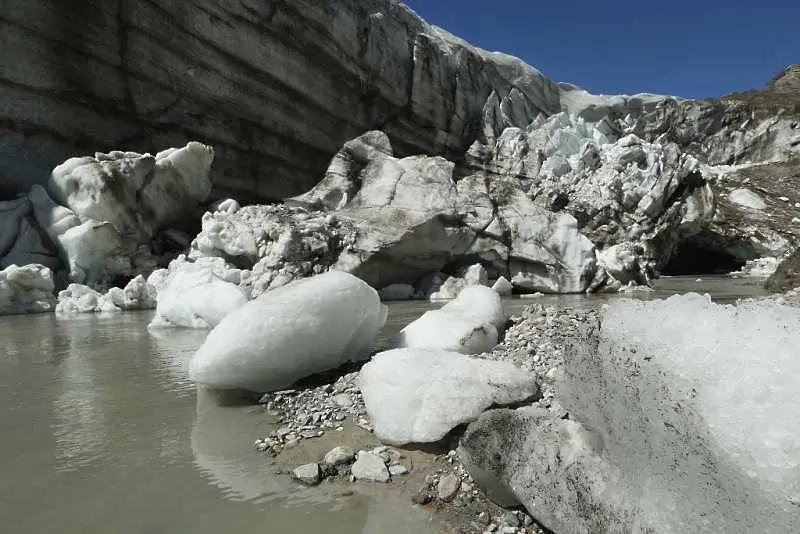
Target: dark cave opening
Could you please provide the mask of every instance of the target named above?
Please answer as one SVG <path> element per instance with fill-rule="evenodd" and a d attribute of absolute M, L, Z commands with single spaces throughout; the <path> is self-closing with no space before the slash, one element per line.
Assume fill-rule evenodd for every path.
<path fill-rule="evenodd" d="M 663 269 L 661 274 L 669 276 L 690 275 L 709 275 L 726 274 L 740 270 L 745 264 L 745 260 L 727 252 L 688 241 L 679 244 L 669 261 Z"/>

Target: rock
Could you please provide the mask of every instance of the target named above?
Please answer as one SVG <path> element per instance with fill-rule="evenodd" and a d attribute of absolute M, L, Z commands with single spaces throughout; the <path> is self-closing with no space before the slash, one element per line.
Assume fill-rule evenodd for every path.
<path fill-rule="evenodd" d="M 538 391 L 535 377 L 511 364 L 477 359 L 451 352 L 417 349 L 396 349 L 377 354 L 362 368 L 359 381 L 367 412 L 374 426 L 376 436 L 384 442 L 399 445 L 410 443 L 425 443 L 438 441 L 456 426 L 476 419 L 482 411 L 493 405 L 503 405 L 520 402 L 534 397 Z"/>
<path fill-rule="evenodd" d="M 393 342 L 395 347 L 419 348 L 452 351 L 468 354 L 477 354 L 490 350 L 498 342 L 499 330 L 505 325 L 505 315 L 499 295 L 494 291 L 483 286 L 472 286 L 464 289 L 457 298 L 440 309 L 427 312 L 401 330 Z"/>
<path fill-rule="evenodd" d="M 298 281 L 266 293 L 229 314 L 214 328 L 191 362 L 191 376 L 197 383 L 216 389 L 240 388 L 257 392 L 273 391 L 289 386 L 298 379 L 366 357 L 386 319 L 387 309 L 380 301 L 377 292 L 358 279 L 346 273 L 332 271 L 309 279 Z"/>
<path fill-rule="evenodd" d="M 55 297 L 53 293 L 55 288 L 51 270 L 41 265 L 32 264 L 23 266 L 12 265 L 0 271 L 0 315 L 51 312 L 55 306 Z"/>
<path fill-rule="evenodd" d="M 341 393 L 336 395 L 335 395 L 333 399 L 336 404 L 340 407 L 344 408 L 348 408 L 352 407 L 353 403 L 352 397 L 347 393 Z"/>
<path fill-rule="evenodd" d="M 767 206 L 764 200 L 758 195 L 749 189 L 743 188 L 733 190 L 729 193 L 728 198 L 730 201 L 745 207 L 756 210 L 764 210 Z"/>
<path fill-rule="evenodd" d="M 74 16 L 96 38 L 91 45 L 47 17 L 51 5 L 43 0 L 33 6 L 21 0 L 11 0 L 1 31 L 14 45 L 6 50 L 11 61 L 4 63 L 2 101 L 7 102 L 9 123 L 3 127 L 0 153 L 19 156 L 0 158 L 0 193 L 24 192 L 64 158 L 88 146 L 110 148 L 124 143 L 134 149 L 192 139 L 216 141 L 218 152 L 212 179 L 221 193 L 247 200 L 275 200 L 308 190 L 323 173 L 331 157 L 345 141 L 369 129 L 386 126 L 392 138 L 407 153 L 462 154 L 477 136 L 496 136 L 505 126 L 522 126 L 539 114 L 560 110 L 558 87 L 535 69 L 508 55 L 483 51 L 421 20 L 405 5 L 389 0 L 367 3 L 336 0 L 321 11 L 317 2 L 304 0 L 292 4 L 291 9 L 276 9 L 270 4 L 230 4 L 205 1 L 197 5 L 129 6 L 123 12 L 102 3 L 91 13 Z M 45 115 L 32 113 L 27 102 L 45 76 L 49 81 Z M 122 54 L 114 39 L 127 31 L 147 38 L 132 39 Z M 302 42 L 287 42 L 280 36 L 292 34 L 296 28 L 310 28 Z M 70 75 L 54 73 L 49 65 L 72 65 Z M 113 106 L 95 106 L 88 103 L 108 100 L 118 94 Z M 87 55 L 90 51 L 110 60 L 100 65 Z M 175 69 L 159 70 L 153 65 L 174 65 Z M 24 33 L 24 27 L 37 27 L 35 34 Z M 28 132 L 53 132 L 45 138 Z M 245 130 L 251 138 L 245 142 L 239 134 Z"/>
<path fill-rule="evenodd" d="M 412 496 L 412 502 L 417 505 L 425 505 L 433 501 L 434 497 L 431 493 L 427 488 L 423 488 Z"/>
<path fill-rule="evenodd" d="M 226 316 L 245 305 L 248 301 L 247 295 L 238 285 L 224 280 L 215 274 L 213 267 L 202 262 L 193 263 L 185 262 L 173 262 L 170 272 L 158 291 L 156 314 L 150 324 L 152 328 L 175 327 L 202 328 L 212 328 L 219 324 Z"/>
<path fill-rule="evenodd" d="M 321 473 L 319 465 L 316 463 L 312 463 L 308 464 L 302 465 L 293 470 L 292 474 L 294 478 L 305 485 L 312 486 L 319 484 L 321 480 Z"/>
<path fill-rule="evenodd" d="M 800 286 L 800 247 L 778 265 L 774 273 L 770 275 L 766 282 L 767 289 L 778 292 L 791 290 Z"/>
<path fill-rule="evenodd" d="M 457 494 L 461 485 L 461 481 L 459 477 L 453 474 L 449 474 L 442 477 L 437 484 L 437 494 L 439 499 L 448 502 L 452 500 Z"/>
<path fill-rule="evenodd" d="M 60 266 L 60 262 L 56 251 L 42 239 L 33 216 L 33 206 L 29 199 L 21 198 L 16 200 L 0 202 L 0 270 L 13 265 L 39 264 L 56 271 Z"/>
<path fill-rule="evenodd" d="M 401 464 L 395 464 L 388 467 L 391 477 L 404 475 L 409 473 L 409 469 L 405 466 Z"/>
<path fill-rule="evenodd" d="M 504 276 L 499 277 L 492 286 L 492 289 L 496 292 L 502 297 L 510 297 L 513 293 L 513 286 Z"/>
<path fill-rule="evenodd" d="M 361 480 L 369 482 L 378 482 L 383 483 L 388 482 L 390 478 L 390 474 L 383 460 L 376 454 L 369 452 L 360 452 L 351 468 L 351 473 L 357 480 Z"/>
<path fill-rule="evenodd" d="M 412 285 L 406 284 L 392 284 L 381 289 L 380 288 L 379 294 L 382 301 L 408 300 L 414 297 L 416 293 L 416 289 Z"/>
<path fill-rule="evenodd" d="M 353 461 L 355 457 L 355 453 L 351 448 L 344 446 L 339 446 L 326 453 L 323 459 L 323 464 L 331 466 L 335 466 L 347 464 Z"/>
<path fill-rule="evenodd" d="M 458 452 L 475 480 L 515 495 L 540 524 L 555 532 L 606 530 L 620 532 L 642 529 L 654 532 L 691 532 L 711 530 L 789 532 L 799 529 L 800 517 L 792 503 L 800 483 L 791 451 L 798 446 L 798 410 L 794 387 L 800 370 L 794 357 L 800 310 L 768 302 L 745 301 L 733 306 L 714 305 L 708 298 L 690 294 L 661 301 L 618 300 L 603 311 L 601 324 L 591 321 L 580 327 L 564 356 L 564 372 L 555 385 L 555 399 L 569 411 L 568 421 L 542 409 L 499 410 L 485 414 L 467 429 Z"/>

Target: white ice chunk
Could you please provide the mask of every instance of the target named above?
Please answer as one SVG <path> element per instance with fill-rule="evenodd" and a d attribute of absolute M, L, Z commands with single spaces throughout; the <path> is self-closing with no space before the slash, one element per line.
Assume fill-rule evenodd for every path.
<path fill-rule="evenodd" d="M 378 438 L 385 442 L 397 445 L 438 441 L 456 426 L 475 420 L 483 411 L 493 405 L 511 404 L 533 397 L 538 391 L 535 377 L 510 363 L 478 359 L 452 352 L 417 349 L 395 349 L 378 354 L 363 367 L 358 379 L 368 413 Z"/>
<path fill-rule="evenodd" d="M 343 272 L 333 271 L 294 282 L 265 293 L 227 316 L 210 334 L 191 362 L 191 377 L 198 383 L 216 389 L 243 389 L 262 392 L 283 388 L 306 376 L 337 367 L 348 361 L 359 360 L 367 356 L 378 332 L 384 325 L 388 309 L 381 303 L 377 292 L 360 279 Z"/>
<path fill-rule="evenodd" d="M 504 327 L 505 315 L 499 294 L 490 288 L 483 286 L 472 286 L 463 289 L 456 299 L 450 302 L 440 309 L 427 312 L 404 328 L 399 334 L 394 343 L 396 347 L 420 348 L 445 350 L 469 354 L 478 354 L 489 350 L 497 344 L 500 330 Z"/>
<path fill-rule="evenodd" d="M 224 317 L 245 304 L 248 300 L 245 292 L 235 284 L 221 279 L 207 265 L 185 262 L 175 272 L 171 273 L 158 290 L 156 315 L 150 325 L 152 327 L 168 327 L 173 326 L 195 328 L 210 328 L 220 323 Z"/>
<path fill-rule="evenodd" d="M 513 295 L 513 284 L 504 277 L 500 276 L 491 287 L 496 292 L 502 297 L 507 297 Z"/>
<path fill-rule="evenodd" d="M 11 314 L 36 313 L 52 311 L 55 305 L 54 284 L 52 273 L 48 267 L 34 264 L 23 266 L 11 265 L 0 272 L 0 315 Z"/>

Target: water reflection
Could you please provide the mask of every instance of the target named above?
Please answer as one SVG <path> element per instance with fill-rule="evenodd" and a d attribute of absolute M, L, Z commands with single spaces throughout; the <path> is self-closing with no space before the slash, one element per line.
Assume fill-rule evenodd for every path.
<path fill-rule="evenodd" d="M 106 425 L 106 417 L 102 403 L 98 398 L 99 388 L 95 385 L 94 372 L 89 356 L 78 350 L 73 348 L 59 366 L 60 377 L 57 382 L 61 391 L 53 400 L 53 411 L 55 422 L 53 432 L 56 448 L 56 470 L 77 469 L 86 465 L 99 457 L 102 453 L 107 440 Z"/>

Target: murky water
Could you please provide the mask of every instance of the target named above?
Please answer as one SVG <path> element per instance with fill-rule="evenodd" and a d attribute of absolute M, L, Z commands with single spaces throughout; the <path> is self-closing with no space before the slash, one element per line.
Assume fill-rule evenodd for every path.
<path fill-rule="evenodd" d="M 441 528 L 425 513 L 389 493 L 344 495 L 331 490 L 302 488 L 283 475 L 276 475 L 265 456 L 254 451 L 251 441 L 267 432 L 265 417 L 258 407 L 222 407 L 200 398 L 186 376 L 186 361 L 206 337 L 204 332 L 178 330 L 154 334 L 146 329 L 151 313 L 124 313 L 106 317 L 90 316 L 58 321 L 50 315 L 0 317 L 0 512 L 1 532 L 79 534 L 253 533 L 305 532 L 384 534 L 439 532 Z M 663 279 L 650 298 L 688 291 L 708 292 L 721 301 L 763 294 L 758 280 L 715 277 L 698 282 L 693 278 Z M 506 302 L 509 314 L 534 301 L 594 307 L 614 296 L 547 296 L 534 300 L 517 299 Z M 419 302 L 394 303 L 384 340 L 431 305 Z"/>

